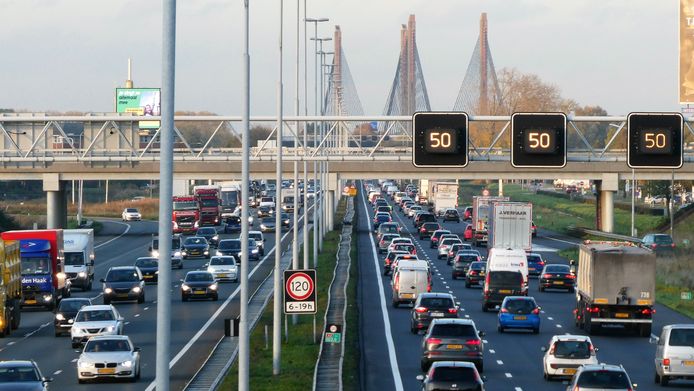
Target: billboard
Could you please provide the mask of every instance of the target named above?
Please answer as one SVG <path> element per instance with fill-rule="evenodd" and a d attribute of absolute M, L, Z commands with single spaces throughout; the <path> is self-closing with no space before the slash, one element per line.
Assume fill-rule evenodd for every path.
<path fill-rule="evenodd" d="M 116 88 L 116 113 L 132 113 L 141 116 L 159 116 L 161 111 L 161 100 L 160 89 L 156 88 Z M 160 127 L 160 121 L 140 121 L 138 126 L 142 129 L 156 129 Z"/>
<path fill-rule="evenodd" d="M 681 104 L 689 104 L 694 103 L 694 0 L 679 0 L 680 5 L 679 14 L 679 100 Z"/>

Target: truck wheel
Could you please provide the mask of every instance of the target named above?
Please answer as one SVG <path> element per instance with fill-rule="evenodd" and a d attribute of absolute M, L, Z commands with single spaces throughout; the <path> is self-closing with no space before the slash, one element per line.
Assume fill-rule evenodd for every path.
<path fill-rule="evenodd" d="M 650 337 L 651 331 L 651 324 L 642 324 L 640 325 L 639 326 L 639 333 L 640 337 Z"/>
<path fill-rule="evenodd" d="M 394 308 L 398 308 L 399 306 L 399 301 L 395 299 L 392 300 L 392 305 Z"/>
<path fill-rule="evenodd" d="M 585 323 L 585 329 L 589 335 L 595 335 L 598 333 L 598 329 L 599 325 L 594 325 L 590 319 L 587 319 Z"/>
<path fill-rule="evenodd" d="M 12 310 L 11 329 L 15 330 L 19 327 L 21 319 L 21 310 L 20 301 L 17 299 L 13 300 L 12 301 Z"/>
<path fill-rule="evenodd" d="M 2 329 L 0 329 L 0 338 L 4 338 L 5 336 L 9 336 L 11 327 L 10 326 L 10 318 L 11 314 L 9 308 L 7 308 L 6 307 L 4 317 L 5 315 L 5 321 L 3 325 Z"/>

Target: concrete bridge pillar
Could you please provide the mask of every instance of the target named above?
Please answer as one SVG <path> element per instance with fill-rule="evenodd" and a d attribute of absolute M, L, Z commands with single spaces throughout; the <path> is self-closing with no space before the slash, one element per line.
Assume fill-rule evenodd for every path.
<path fill-rule="evenodd" d="M 614 195 L 617 190 L 618 192 L 618 174 L 604 174 L 602 181 L 595 181 L 597 194 L 596 199 L 596 228 L 601 231 L 611 233 L 614 231 Z"/>
<path fill-rule="evenodd" d="M 67 198 L 65 192 L 65 187 L 64 182 L 60 180 L 59 174 L 45 174 L 43 180 L 43 189 L 47 194 L 47 220 L 46 225 L 48 229 L 67 228 Z"/>

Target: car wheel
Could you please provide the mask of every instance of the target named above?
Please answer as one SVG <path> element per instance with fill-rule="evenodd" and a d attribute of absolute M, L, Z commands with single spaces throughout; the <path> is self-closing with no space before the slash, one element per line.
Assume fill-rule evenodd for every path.
<path fill-rule="evenodd" d="M 430 365 L 429 363 L 423 360 L 422 359 L 420 366 L 422 371 L 425 372 L 429 369 Z"/>
<path fill-rule="evenodd" d="M 73 349 L 77 349 L 81 346 L 80 345 L 79 343 L 73 343 L 75 342 L 71 343 L 72 350 Z"/>
<path fill-rule="evenodd" d="M 62 334 L 62 332 L 57 330 L 55 330 L 54 335 L 56 337 L 60 337 Z"/>
<path fill-rule="evenodd" d="M 661 380 L 660 385 L 661 383 L 661 386 L 665 387 L 669 385 L 669 377 L 664 375 L 659 379 Z"/>
<path fill-rule="evenodd" d="M 654 374 L 654 383 L 656 384 L 660 384 L 660 377 L 657 372 L 657 370 Z"/>
<path fill-rule="evenodd" d="M 392 299 L 392 305 L 394 308 L 398 308 L 399 306 L 399 301 L 394 299 L 393 301 Z"/>
<path fill-rule="evenodd" d="M 452 274 L 451 277 L 452 280 L 456 280 L 457 278 L 455 274 Z"/>
<path fill-rule="evenodd" d="M 544 292 L 544 290 L 546 289 L 541 286 L 538 287 L 539 292 Z"/>
<path fill-rule="evenodd" d="M 475 363 L 475 364 L 479 373 L 485 372 L 484 371 L 484 366 L 483 361 L 479 361 Z"/>
<path fill-rule="evenodd" d="M 78 377 L 78 383 L 81 384 L 85 384 L 86 382 L 86 380 L 84 379 L 79 379 Z"/>
<path fill-rule="evenodd" d="M 415 327 L 413 323 L 411 323 L 411 325 L 410 330 L 412 334 L 417 334 L 418 330 Z"/>
<path fill-rule="evenodd" d="M 471 284 L 466 281 L 465 286 L 465 288 L 470 288 L 471 286 Z"/>
<path fill-rule="evenodd" d="M 534 328 L 533 331 L 534 334 L 539 334 L 539 326 L 538 328 Z"/>
<path fill-rule="evenodd" d="M 214 295 L 216 296 L 213 296 L 213 301 L 218 301 L 219 298 L 218 295 Z"/>
<path fill-rule="evenodd" d="M 552 380 L 552 376 L 545 372 L 543 376 L 546 381 L 550 381 Z"/>
<path fill-rule="evenodd" d="M 111 304 L 111 299 L 104 297 L 103 301 L 104 305 L 108 305 Z"/>
<path fill-rule="evenodd" d="M 145 295 L 143 294 L 139 297 L 138 298 L 137 302 L 140 304 L 145 302 Z"/>
<path fill-rule="evenodd" d="M 484 312 L 488 312 L 488 307 L 486 303 L 483 303 L 482 306 L 482 311 Z"/>
<path fill-rule="evenodd" d="M 187 302 L 188 301 L 188 297 L 186 295 L 182 295 L 181 297 L 183 302 Z"/>

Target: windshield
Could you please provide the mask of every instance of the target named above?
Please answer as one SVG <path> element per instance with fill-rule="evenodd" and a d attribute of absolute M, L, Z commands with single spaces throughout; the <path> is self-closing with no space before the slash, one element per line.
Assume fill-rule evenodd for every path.
<path fill-rule="evenodd" d="M 669 345 L 673 346 L 694 347 L 694 329 L 672 329 L 670 336 Z"/>
<path fill-rule="evenodd" d="M 558 358 L 585 359 L 590 358 L 590 344 L 586 341 L 557 341 L 554 346 L 554 356 Z"/>
<path fill-rule="evenodd" d="M 84 258 L 83 253 L 79 252 L 71 252 L 69 253 L 65 253 L 65 265 L 84 265 Z"/>
<path fill-rule="evenodd" d="M 221 203 L 223 206 L 227 206 L 234 207 L 238 205 L 239 193 L 238 191 L 222 191 L 221 194 Z"/>
<path fill-rule="evenodd" d="M 470 269 L 477 270 L 484 270 L 486 267 L 486 263 L 482 262 L 474 262 L 470 264 Z"/>
<path fill-rule="evenodd" d="M 158 267 L 158 261 L 154 259 L 147 258 L 145 259 L 140 259 L 136 260 L 135 266 L 142 268 L 154 268 Z"/>
<path fill-rule="evenodd" d="M 540 256 L 536 255 L 528 255 L 527 258 L 528 262 L 534 262 L 532 263 L 542 262 L 542 260 Z"/>
<path fill-rule="evenodd" d="M 28 382 L 36 381 L 40 381 L 37 371 L 31 366 L 16 366 L 14 367 L 4 367 L 0 368 L 0 383 Z"/>
<path fill-rule="evenodd" d="M 570 271 L 570 267 L 565 265 L 556 265 L 552 266 L 547 266 L 544 270 L 548 273 L 569 273 Z"/>
<path fill-rule="evenodd" d="M 218 200 L 215 198 L 211 198 L 213 199 L 200 199 L 201 207 L 216 207 L 220 204 L 218 204 Z"/>
<path fill-rule="evenodd" d="M 433 297 L 429 298 L 422 298 L 420 305 L 421 306 L 429 308 L 444 309 L 453 308 L 454 306 L 453 302 L 450 298 Z"/>
<path fill-rule="evenodd" d="M 96 353 L 97 352 L 119 352 L 130 351 L 130 345 L 127 340 L 121 339 L 103 339 L 99 340 L 92 340 L 88 341 L 84 349 L 84 352 Z"/>
<path fill-rule="evenodd" d="M 223 250 L 239 249 L 240 251 L 241 245 L 241 244 L 239 240 L 224 240 L 219 243 L 218 248 L 218 249 Z"/>
<path fill-rule="evenodd" d="M 235 261 L 233 257 L 213 257 L 210 261 L 210 265 L 235 265 Z"/>
<path fill-rule="evenodd" d="M 582 373 L 576 384 L 579 387 L 602 389 L 629 389 L 631 388 L 625 372 L 617 371 L 598 370 L 596 371 L 587 371 Z"/>
<path fill-rule="evenodd" d="M 489 273 L 489 284 L 492 285 L 517 286 L 520 286 L 523 280 L 522 274 L 520 272 L 502 271 L 494 271 Z"/>
<path fill-rule="evenodd" d="M 172 241 L 172 249 L 176 249 L 180 248 L 180 239 L 178 238 L 173 238 Z M 158 239 L 153 239 L 152 245 L 152 249 L 157 250 L 158 250 Z"/>
<path fill-rule="evenodd" d="M 139 281 L 139 277 L 137 272 L 132 269 L 117 269 L 111 270 L 107 273 L 106 281 L 111 282 L 130 282 Z"/>
<path fill-rule="evenodd" d="M 262 197 L 261 200 L 261 202 L 274 202 L 274 199 L 271 197 Z"/>
<path fill-rule="evenodd" d="M 249 238 L 251 238 L 257 241 L 263 240 L 262 239 L 262 233 L 249 233 Z"/>
<path fill-rule="evenodd" d="M 455 324 L 439 324 L 435 325 L 432 331 L 431 336 L 442 337 L 470 337 L 475 338 L 477 337 L 473 326 L 466 324 Z"/>
<path fill-rule="evenodd" d="M 457 262 L 471 263 L 472 262 L 478 261 L 478 259 L 476 255 L 470 254 L 463 254 L 465 255 L 460 255 L 457 260 Z"/>
<path fill-rule="evenodd" d="M 177 211 L 190 210 L 197 210 L 198 208 L 198 203 L 195 201 L 186 201 L 184 202 L 173 202 L 173 210 Z"/>
<path fill-rule="evenodd" d="M 60 302 L 58 312 L 76 312 L 83 307 L 92 304 L 87 300 L 61 300 Z"/>
<path fill-rule="evenodd" d="M 655 243 L 660 244 L 671 244 L 672 242 L 672 238 L 668 235 L 655 235 L 654 238 Z"/>
<path fill-rule="evenodd" d="M 205 239 L 201 237 L 190 237 L 192 238 L 187 238 L 184 243 L 184 245 L 188 246 L 191 245 L 203 245 L 207 244 Z"/>
<path fill-rule="evenodd" d="M 91 310 L 87 311 L 80 311 L 76 317 L 75 322 L 89 322 L 106 321 L 110 321 L 115 320 L 114 313 L 110 310 Z"/>
<path fill-rule="evenodd" d="M 202 228 L 198 229 L 196 234 L 199 235 L 214 235 L 217 233 L 215 229 L 213 228 Z"/>
<path fill-rule="evenodd" d="M 433 380 L 439 382 L 461 382 L 465 383 L 470 382 L 475 382 L 477 377 L 473 368 L 469 367 L 450 367 L 440 366 L 435 368 L 433 375 Z"/>
<path fill-rule="evenodd" d="M 211 273 L 190 273 L 186 276 L 185 280 L 186 282 L 201 281 L 213 281 L 213 277 Z"/>
<path fill-rule="evenodd" d="M 50 266 L 47 258 L 25 258 L 21 258 L 22 275 L 37 274 L 46 274 L 50 273 Z"/>
<path fill-rule="evenodd" d="M 126 213 L 138 213 L 138 210 L 134 208 L 126 208 Z"/>
<path fill-rule="evenodd" d="M 524 299 L 514 299 L 512 300 L 506 300 L 504 307 L 509 312 L 515 314 L 528 314 L 532 312 L 536 307 L 535 303 L 533 301 Z"/>

